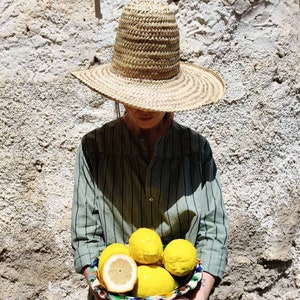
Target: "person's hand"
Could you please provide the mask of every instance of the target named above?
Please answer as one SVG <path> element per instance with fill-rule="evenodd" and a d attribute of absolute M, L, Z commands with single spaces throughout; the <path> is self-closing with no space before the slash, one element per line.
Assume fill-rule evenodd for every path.
<path fill-rule="evenodd" d="M 187 299 L 196 300 L 207 300 L 209 296 L 215 282 L 215 278 L 210 274 L 206 272 L 203 272 L 203 275 L 201 281 L 200 288 L 191 292 L 189 292 L 189 298 Z"/>
<path fill-rule="evenodd" d="M 91 291 L 94 297 L 94 300 L 101 300 L 104 298 L 102 298 L 97 294 L 99 293 L 97 293 L 91 289 Z"/>
<path fill-rule="evenodd" d="M 95 292 L 92 288 L 92 287 L 89 282 L 88 278 L 89 274 L 89 267 L 87 267 L 83 270 L 82 274 L 84 275 L 89 286 L 89 288 L 93 295 L 95 300 L 101 300 L 102 298 L 101 299 L 97 292 Z"/>

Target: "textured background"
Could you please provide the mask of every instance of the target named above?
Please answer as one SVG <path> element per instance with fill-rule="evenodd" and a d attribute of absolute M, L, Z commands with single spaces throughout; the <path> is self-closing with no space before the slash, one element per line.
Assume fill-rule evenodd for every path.
<path fill-rule="evenodd" d="M 167 1 L 176 14 L 181 31 L 181 58 L 214 69 L 224 77 L 227 85 L 227 94 L 218 104 L 187 113 L 176 114 L 176 119 L 202 133 L 210 142 L 221 173 L 225 199 L 231 224 L 228 266 L 221 286 L 211 299 L 300 299 L 299 160 L 299 103 L 300 93 L 299 70 L 299 45 L 299 0 L 199 0 Z M 72 253 L 70 245 L 70 214 L 72 194 L 74 157 L 81 135 L 115 117 L 113 104 L 91 91 L 69 75 L 70 71 L 110 60 L 117 23 L 126 0 L 102 1 L 103 19 L 99 21 L 94 16 L 93 0 L 70 1 L 56 0 L 1 0 L 0 5 L 0 192 L 0 299 L 86 299 L 86 285 L 81 276 L 74 273 Z"/>

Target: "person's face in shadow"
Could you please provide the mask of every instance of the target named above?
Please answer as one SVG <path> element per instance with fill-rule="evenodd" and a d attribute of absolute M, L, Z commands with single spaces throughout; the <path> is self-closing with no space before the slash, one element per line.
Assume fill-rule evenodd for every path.
<path fill-rule="evenodd" d="M 137 109 L 126 105 L 127 106 L 124 106 L 127 113 L 127 117 L 130 125 L 134 131 L 140 131 L 155 130 L 159 128 L 162 123 L 164 117 L 166 113 L 164 112 L 149 111 Z"/>

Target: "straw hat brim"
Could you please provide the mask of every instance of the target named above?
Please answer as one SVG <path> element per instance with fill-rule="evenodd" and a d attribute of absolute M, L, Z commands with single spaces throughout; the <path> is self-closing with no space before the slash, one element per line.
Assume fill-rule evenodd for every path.
<path fill-rule="evenodd" d="M 149 80 L 120 76 L 113 71 L 110 63 L 101 65 L 85 70 L 74 71 L 70 73 L 87 86 L 112 100 L 140 109 L 153 111 L 174 112 L 190 110 L 219 101 L 225 92 L 225 83 L 217 73 L 194 64 L 180 62 L 180 71 L 178 75 L 168 80 Z"/>

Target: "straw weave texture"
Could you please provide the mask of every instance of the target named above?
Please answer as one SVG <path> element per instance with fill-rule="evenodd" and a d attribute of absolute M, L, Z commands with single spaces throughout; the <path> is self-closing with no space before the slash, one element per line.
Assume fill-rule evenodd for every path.
<path fill-rule="evenodd" d="M 180 62 L 179 31 L 175 17 L 167 5 L 155 0 L 133 0 L 124 10 L 120 19 L 111 63 L 102 65 L 86 70 L 72 72 L 72 74 L 89 87 L 112 100 L 137 108 L 147 110 L 173 112 L 189 110 L 208 104 L 216 102 L 224 95 L 225 85 L 221 77 L 214 72 L 196 65 Z"/>
<path fill-rule="evenodd" d="M 141 78 L 157 80 L 172 78 L 179 73 L 179 32 L 174 15 L 166 5 L 158 5 L 156 1 L 149 1 L 135 1 L 129 4 L 123 13 L 119 23 L 118 31 L 114 48 L 112 63 L 113 70 L 120 75 L 133 78 Z"/>

